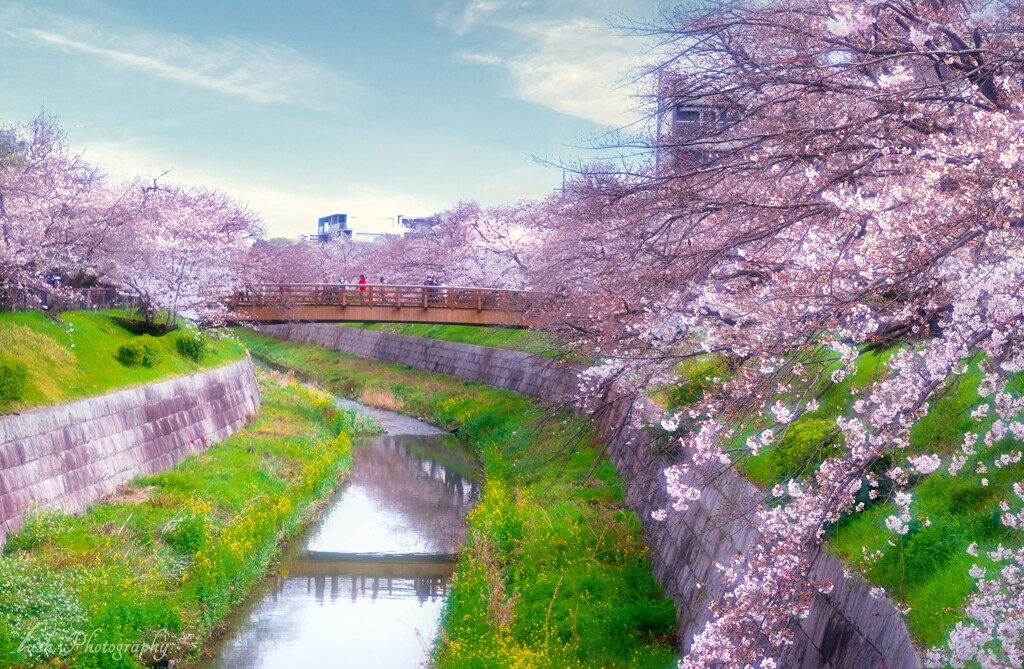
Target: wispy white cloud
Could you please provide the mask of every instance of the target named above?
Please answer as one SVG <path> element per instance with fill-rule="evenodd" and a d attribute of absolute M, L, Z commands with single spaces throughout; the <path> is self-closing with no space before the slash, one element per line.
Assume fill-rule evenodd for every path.
<path fill-rule="evenodd" d="M 465 62 L 488 65 L 500 65 L 504 61 L 501 57 L 494 54 L 475 52 L 457 52 L 455 57 Z"/>
<path fill-rule="evenodd" d="M 209 66 L 203 65 L 197 67 L 173 63 L 158 57 L 98 46 L 73 39 L 63 35 L 36 29 L 27 29 L 22 32 L 38 44 L 59 47 L 64 50 L 94 56 L 112 66 L 138 70 L 151 75 L 228 94 L 241 96 L 255 102 L 270 102 L 287 100 L 287 96 L 270 82 L 255 79 L 250 71 L 235 69 L 224 72 L 210 72 Z"/>
<path fill-rule="evenodd" d="M 479 25 L 489 23 L 492 19 L 510 11 L 520 10 L 530 6 L 530 0 L 470 0 L 464 3 L 460 0 L 456 3 L 449 3 L 434 14 L 435 19 L 439 25 L 452 31 L 462 36 Z"/>
<path fill-rule="evenodd" d="M 640 45 L 638 41 L 631 42 L 617 35 L 603 23 L 588 19 L 578 19 L 565 22 L 530 21 L 514 24 L 511 28 L 527 46 L 519 57 L 506 59 L 505 66 L 515 81 L 518 94 L 522 99 L 544 105 L 566 114 L 613 126 L 625 125 L 632 120 L 634 104 L 629 86 L 624 83 L 636 62 Z"/>
<path fill-rule="evenodd" d="M 501 0 L 473 0 L 437 16 L 438 24 L 468 39 L 477 31 L 490 30 L 488 49 L 465 50 L 455 53 L 460 60 L 504 69 L 513 81 L 513 97 L 545 106 L 568 115 L 593 121 L 602 125 L 620 127 L 637 120 L 636 103 L 630 77 L 643 58 L 646 46 L 640 39 L 627 37 L 609 25 L 608 19 L 622 9 L 622 3 L 567 1 L 553 5 L 534 6 L 527 2 L 505 2 Z M 636 9 L 640 11 L 645 3 L 638 3 Z"/>
<path fill-rule="evenodd" d="M 37 47 L 90 58 L 109 67 L 241 98 L 256 103 L 307 103 L 312 101 L 316 90 L 328 83 L 334 90 L 346 86 L 337 75 L 305 57 L 293 48 L 270 41 L 261 42 L 230 38 L 200 40 L 173 33 L 163 33 L 125 28 L 120 32 L 113 28 L 50 13 L 24 10 L 14 15 L 20 20 L 3 32 L 7 36 Z"/>

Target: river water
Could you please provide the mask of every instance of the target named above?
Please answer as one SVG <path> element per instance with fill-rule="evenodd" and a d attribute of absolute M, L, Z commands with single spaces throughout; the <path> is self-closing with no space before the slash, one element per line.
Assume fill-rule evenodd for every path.
<path fill-rule="evenodd" d="M 426 666 L 450 583 L 456 553 L 465 536 L 465 517 L 480 496 L 474 466 L 456 451 L 451 436 L 417 419 L 340 400 L 343 405 L 376 418 L 385 428 L 388 435 L 354 440 L 352 474 L 320 521 L 288 550 L 277 572 L 228 620 L 226 637 L 211 648 L 213 659 L 200 665 L 205 669 L 315 669 L 320 667 L 411 668 Z"/>

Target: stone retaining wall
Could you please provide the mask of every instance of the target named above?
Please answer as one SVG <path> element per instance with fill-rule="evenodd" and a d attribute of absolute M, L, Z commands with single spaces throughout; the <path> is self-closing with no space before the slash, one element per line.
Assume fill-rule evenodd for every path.
<path fill-rule="evenodd" d="M 365 358 L 409 366 L 419 370 L 474 380 L 552 402 L 570 402 L 576 394 L 579 369 L 551 358 L 521 352 L 383 332 L 324 323 L 298 323 L 283 325 L 263 325 L 260 331 L 285 339 L 312 344 Z"/>
<path fill-rule="evenodd" d="M 702 498 L 684 513 L 672 512 L 664 523 L 652 520 L 651 511 L 671 505 L 662 471 L 680 455 L 658 449 L 655 426 L 664 413 L 646 398 L 606 397 L 596 417 L 599 436 L 608 444 L 608 453 L 627 486 L 627 501 L 646 527 L 653 573 L 676 603 L 683 652 L 711 616 L 707 601 L 722 597 L 724 589 L 715 564 L 728 564 L 734 555 L 743 553 L 758 534 L 751 511 L 764 500 L 764 494 L 730 468 L 688 482 L 702 489 Z M 575 399 L 582 369 L 530 354 L 326 324 L 293 324 L 263 327 L 263 331 L 288 340 L 310 343 L 366 358 L 408 365 L 417 369 L 472 379 L 562 405 Z M 830 580 L 836 587 L 828 594 L 818 594 L 809 614 L 796 631 L 796 641 L 781 666 L 796 669 L 919 669 L 920 665 L 903 620 L 888 600 L 870 597 L 867 584 L 860 577 L 845 578 L 841 561 L 824 553 L 815 560 L 812 575 L 818 581 Z"/>
<path fill-rule="evenodd" d="M 0 546 L 9 530 L 17 529 L 32 506 L 54 507 L 79 512 L 91 502 L 138 475 L 156 473 L 172 467 L 190 453 L 201 451 L 235 433 L 257 414 L 261 398 L 251 362 L 248 358 L 216 369 L 86 399 L 0 417 Z"/>
<path fill-rule="evenodd" d="M 624 399 L 611 402 L 597 418 L 599 434 L 609 443 L 608 453 L 621 477 L 627 482 L 627 502 L 646 527 L 653 573 L 676 602 L 683 652 L 712 616 L 706 602 L 720 600 L 725 591 L 716 564 L 726 565 L 759 536 L 752 514 L 756 506 L 765 502 L 765 494 L 730 468 L 697 476 L 692 473 L 685 482 L 702 490 L 702 497 L 685 512 L 670 511 L 666 522 L 653 521 L 650 511 L 671 506 L 662 471 L 674 461 L 679 461 L 678 454 L 658 452 L 650 426 L 660 420 L 664 412 L 646 399 L 631 401 Z M 920 665 L 903 619 L 885 597 L 876 599 L 869 594 L 870 587 L 860 576 L 846 578 L 841 560 L 822 552 L 813 562 L 812 579 L 835 584 L 830 594 L 818 593 L 811 605 L 810 612 L 795 631 L 796 641 L 782 660 L 782 667 L 797 669 L 841 668 L 846 669 L 919 669 Z"/>

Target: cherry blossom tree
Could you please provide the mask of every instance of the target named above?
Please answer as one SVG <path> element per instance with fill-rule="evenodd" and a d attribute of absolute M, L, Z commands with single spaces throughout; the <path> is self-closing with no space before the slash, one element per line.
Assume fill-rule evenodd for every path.
<path fill-rule="evenodd" d="M 242 253 L 263 231 L 254 215 L 219 192 L 201 188 L 150 186 L 138 180 L 122 184 L 111 184 L 77 152 L 71 149 L 55 117 L 41 114 L 28 123 L 0 129 L 0 302 L 12 303 L 25 289 L 36 288 L 62 293 L 69 282 L 98 279 L 115 285 L 151 306 L 149 314 L 164 308 L 172 319 L 178 312 L 192 317 L 211 312 L 239 285 Z"/>
<path fill-rule="evenodd" d="M 123 244 L 125 231 L 131 212 L 121 194 L 109 188 L 98 172 L 67 145 L 65 136 L 54 117 L 42 113 L 30 122 L 0 128 L 0 303 L 12 303 L 18 293 L 28 288 L 55 290 L 52 280 L 54 276 L 94 275 L 101 271 L 106 257 Z"/>
<path fill-rule="evenodd" d="M 1022 94 L 1024 10 L 1019 3 L 978 0 L 708 2 L 664 11 L 661 21 L 636 28 L 657 39 L 662 59 L 651 72 L 655 162 L 636 173 L 601 168 L 580 176 L 566 197 L 548 202 L 542 232 L 546 251 L 539 284 L 547 288 L 550 326 L 567 331 L 608 361 L 606 371 L 641 384 L 681 359 L 714 351 L 730 358 L 729 378 L 670 421 L 678 425 L 688 458 L 665 473 L 678 510 L 701 497 L 686 473 L 743 457 L 779 440 L 795 419 L 816 408 L 822 392 L 851 373 L 860 350 L 903 342 L 874 381 L 857 391 L 852 414 L 837 421 L 836 450 L 812 475 L 772 490 L 773 501 L 756 512 L 763 538 L 722 570 L 730 594 L 714 605 L 716 617 L 695 639 L 683 667 L 773 667 L 792 640 L 792 626 L 816 591 L 832 587 L 807 576 L 827 526 L 857 509 L 858 492 L 886 488 L 896 510 L 886 523 L 895 538 L 905 534 L 914 515 L 907 480 L 946 467 L 951 473 L 1000 463 L 980 461 L 982 449 L 1009 436 L 1024 439 L 1023 401 L 1011 377 L 1024 369 L 1024 249 L 1021 193 L 1024 141 Z M 911 428 L 976 358 L 984 371 L 978 429 L 952 458 L 905 454 Z M 1001 638 L 952 649 L 954 658 L 975 657 L 985 666 L 1011 666 L 1023 630 L 1015 623 L 1001 630 Z M 982 588 L 968 615 L 980 620 L 1022 596 L 1012 563 L 1006 576 Z M 892 463 L 880 476 L 872 470 L 883 457 Z M 950 640 L 955 645 L 971 635 L 966 630 Z"/>
<path fill-rule="evenodd" d="M 492 288 L 522 289 L 529 284 L 531 261 L 537 250 L 537 238 L 531 219 L 535 204 L 527 203 L 484 209 L 474 202 L 462 202 L 452 209 L 436 215 L 437 223 L 429 229 L 383 240 L 359 260 L 370 278 L 383 275 L 392 283 L 422 284 L 429 275 L 439 277 L 448 284 Z"/>
<path fill-rule="evenodd" d="M 147 309 L 147 319 L 153 318 L 156 310 L 165 310 L 169 324 L 180 314 L 192 319 L 202 318 L 215 320 L 226 312 L 228 298 L 245 285 L 245 257 L 249 246 L 264 235 L 262 225 L 257 217 L 244 206 L 220 192 L 201 187 L 174 185 L 150 187 L 137 180 L 128 186 L 138 197 L 136 213 L 132 220 L 130 242 L 122 247 L 110 276 L 122 290 L 136 296 L 152 309 Z"/>
<path fill-rule="evenodd" d="M 247 272 L 249 287 L 255 290 L 264 285 L 276 285 L 282 283 L 315 283 L 334 282 L 342 278 L 350 278 L 360 273 L 363 265 L 362 258 L 371 252 L 372 244 L 354 242 L 346 236 L 326 242 L 305 242 L 278 238 L 260 242 L 252 246 L 246 258 Z"/>
<path fill-rule="evenodd" d="M 382 276 L 388 283 L 419 285 L 432 275 L 452 285 L 522 289 L 531 281 L 531 264 L 537 255 L 539 237 L 533 217 L 539 209 L 538 203 L 521 203 L 503 207 L 483 208 L 472 202 L 462 202 L 452 209 L 435 215 L 435 225 L 425 230 L 413 230 L 405 235 L 386 236 L 374 242 L 354 242 L 347 238 L 324 242 L 297 242 L 279 239 L 258 243 L 251 248 L 246 263 L 251 269 L 250 282 L 252 287 L 282 283 L 317 283 L 366 274 L 371 284 Z"/>

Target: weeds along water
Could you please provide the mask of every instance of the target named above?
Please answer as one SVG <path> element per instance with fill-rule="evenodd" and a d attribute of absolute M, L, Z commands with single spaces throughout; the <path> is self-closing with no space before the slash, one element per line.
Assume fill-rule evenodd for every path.
<path fill-rule="evenodd" d="M 237 337 L 258 355 L 309 374 L 329 390 L 352 399 L 378 400 L 449 430 L 456 430 L 460 441 L 482 462 L 485 479 L 482 501 L 470 515 L 467 544 L 460 557 L 433 658 L 435 667 L 669 667 L 675 665 L 675 610 L 671 601 L 664 599 L 650 573 L 640 523 L 623 504 L 623 489 L 588 421 L 549 409 L 514 393 L 480 384 L 361 359 L 313 346 L 278 341 L 251 331 L 238 331 Z"/>
<path fill-rule="evenodd" d="M 372 425 L 335 406 L 330 396 L 278 373 L 262 372 L 258 375 L 264 399 L 260 415 L 244 430 L 203 453 L 189 457 L 169 471 L 136 479 L 79 516 L 41 510 L 31 513 L 21 531 L 9 537 L 0 561 L 0 666 L 135 667 L 194 657 L 227 614 L 269 570 L 287 539 L 314 520 L 350 468 L 350 435 L 374 430 Z"/>

